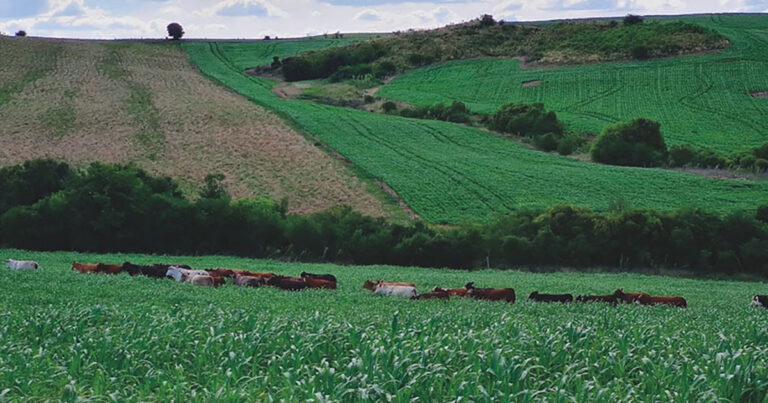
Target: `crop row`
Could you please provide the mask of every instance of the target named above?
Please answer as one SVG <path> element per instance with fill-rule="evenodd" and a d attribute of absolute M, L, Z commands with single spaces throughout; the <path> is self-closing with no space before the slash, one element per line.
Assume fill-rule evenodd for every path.
<path fill-rule="evenodd" d="M 378 95 L 423 106 L 440 102 L 463 101 L 476 112 L 490 113 L 507 103 L 527 103 L 540 102 L 556 112 L 574 129 L 597 133 L 614 122 L 646 117 L 659 121 L 669 144 L 691 144 L 698 147 L 730 151 L 752 148 L 768 142 L 768 101 L 751 97 L 750 91 L 768 89 L 768 30 L 752 26 L 759 18 L 750 20 L 739 28 L 725 28 L 711 22 L 713 29 L 721 29 L 733 42 L 731 48 L 723 53 L 631 63 L 614 63 L 546 69 L 522 69 L 517 60 L 483 59 L 454 62 L 413 71 L 395 80 L 381 89 Z M 522 82 L 540 80 L 540 86 L 523 87 Z M 709 24 L 704 18 L 695 22 Z M 738 17 L 722 17 L 727 21 Z"/>
<path fill-rule="evenodd" d="M 307 101 L 278 99 L 270 90 L 274 83 L 268 80 L 243 74 L 239 66 L 230 59 L 226 49 L 215 43 L 185 43 L 184 48 L 203 72 L 259 104 L 266 106 L 293 120 L 314 136 L 353 162 L 359 169 L 389 185 L 421 216 L 432 222 L 457 222 L 463 219 L 484 220 L 514 209 L 529 207 L 547 207 L 560 203 L 586 206 L 602 211 L 614 200 L 623 199 L 636 207 L 671 209 L 686 206 L 698 207 L 716 211 L 754 208 L 762 198 L 768 184 L 739 181 L 720 181 L 664 170 L 624 168 L 590 164 L 530 150 L 518 144 L 475 129 L 443 122 L 415 120 L 317 104 Z M 237 45 L 241 54 L 252 48 L 257 55 L 260 43 L 229 44 L 230 51 Z"/>

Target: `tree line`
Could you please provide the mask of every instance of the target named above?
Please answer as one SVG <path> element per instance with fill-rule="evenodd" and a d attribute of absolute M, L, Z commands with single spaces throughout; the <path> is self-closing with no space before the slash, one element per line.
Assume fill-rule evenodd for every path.
<path fill-rule="evenodd" d="M 220 186 L 220 177 L 210 176 L 196 200 L 185 197 L 172 179 L 152 176 L 134 166 L 95 163 L 78 170 L 58 161 L 37 160 L 0 169 L 0 238 L 3 246 L 37 250 L 62 250 L 182 254 L 228 254 L 261 258 L 278 258 L 358 264 L 384 264 L 465 269 L 484 267 L 487 262 L 498 268 L 551 266 L 645 268 L 650 267 L 683 268 L 702 274 L 708 273 L 768 275 L 768 207 L 722 215 L 696 209 L 661 211 L 626 208 L 626 203 L 617 200 L 605 214 L 580 207 L 561 205 L 545 209 L 520 209 L 485 223 L 465 222 L 455 226 L 432 226 L 422 222 L 398 224 L 360 214 L 343 205 L 310 215 L 289 214 L 286 203 L 262 199 L 230 200 Z"/>

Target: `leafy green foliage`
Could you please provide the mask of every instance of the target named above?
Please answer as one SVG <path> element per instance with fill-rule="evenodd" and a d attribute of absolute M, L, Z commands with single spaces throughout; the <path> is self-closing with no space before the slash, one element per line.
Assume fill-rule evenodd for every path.
<path fill-rule="evenodd" d="M 416 107 L 414 108 L 405 108 L 400 111 L 400 115 L 404 117 L 423 119 L 429 119 L 459 123 L 469 123 L 471 118 L 469 109 L 462 102 L 454 102 L 447 106 L 443 104 L 438 104 L 423 108 Z"/>
<path fill-rule="evenodd" d="M 348 69 L 354 66 L 389 63 L 392 67 L 389 73 L 449 60 L 463 59 L 487 56 L 522 57 L 535 61 L 580 63 L 590 61 L 620 60 L 638 56 L 641 48 L 643 58 L 657 57 L 708 49 L 721 49 L 727 45 L 727 41 L 715 32 L 692 24 L 681 22 L 618 25 L 607 22 L 584 21 L 534 25 L 499 24 L 489 15 L 485 15 L 469 23 L 454 25 L 432 31 L 414 31 L 374 40 L 370 42 L 312 52 L 284 60 L 283 71 L 286 81 L 293 81 L 345 76 Z"/>
<path fill-rule="evenodd" d="M 523 273 L 488 270 L 468 272 L 375 266 L 337 266 L 213 256 L 170 256 L 1 250 L 0 255 L 39 261 L 42 269 L 34 272 L 0 271 L 3 341 L 0 345 L 0 383 L 6 400 L 231 401 L 271 400 L 392 401 L 431 401 L 466 400 L 503 401 L 511 396 L 521 400 L 623 401 L 714 400 L 761 402 L 768 392 L 768 355 L 765 346 L 768 317 L 765 310 L 748 307 L 752 295 L 765 292 L 762 282 L 705 281 L 632 274 Z M 258 289 L 225 286 L 215 289 L 140 277 L 77 274 L 69 269 L 73 260 L 88 262 L 185 263 L 197 268 L 227 267 L 294 275 L 302 271 L 333 274 L 339 279 L 338 291 L 314 290 L 291 293 L 266 287 Z M 420 301 L 375 296 L 361 286 L 366 279 L 414 282 L 422 293 L 436 286 L 461 287 L 469 280 L 486 287 L 515 287 L 519 302 L 513 305 L 470 300 Z M 657 295 L 683 295 L 688 301 L 689 309 L 597 304 L 541 304 L 524 301 L 531 291 L 583 294 L 607 294 L 618 288 Z"/>
<path fill-rule="evenodd" d="M 700 150 L 687 145 L 674 146 L 670 148 L 669 155 L 668 164 L 673 167 L 689 167 L 731 169 L 737 169 L 760 172 L 768 171 L 768 144 L 746 151 L 727 154 L 710 150 Z"/>
<path fill-rule="evenodd" d="M 682 20 L 712 29 L 729 38 L 731 45 L 724 51 L 693 56 L 635 62 L 593 64 L 543 69 L 516 60 L 493 58 L 450 62 L 409 72 L 382 87 L 379 96 L 423 107 L 437 103 L 463 102 L 475 113 L 492 114 L 502 106 L 511 103 L 544 103 L 571 131 L 597 133 L 616 123 L 646 117 L 661 123 L 668 146 L 688 144 L 696 148 L 728 152 L 743 151 L 768 143 L 768 99 L 750 97 L 750 91 L 768 91 L 768 40 L 768 17 L 761 15 L 731 15 L 682 18 Z M 539 86 L 523 86 L 524 82 L 539 81 Z M 635 27 L 643 27 L 657 22 L 649 22 Z"/>
<path fill-rule="evenodd" d="M 532 137 L 549 133 L 562 134 L 563 128 L 554 112 L 550 111 L 546 111 L 543 104 L 509 104 L 501 107 L 489 120 L 489 127 L 494 130 L 515 135 Z"/>
<path fill-rule="evenodd" d="M 269 63 L 273 54 L 267 43 L 216 43 L 188 42 L 181 45 L 204 73 L 257 103 L 275 110 L 351 161 L 362 172 L 386 183 L 420 216 L 431 223 L 455 223 L 468 219 L 487 222 L 502 214 L 524 208 L 546 208 L 559 203 L 590 207 L 596 211 L 606 211 L 610 202 L 616 199 L 630 200 L 635 207 L 669 210 L 684 207 L 695 207 L 717 212 L 754 209 L 764 198 L 768 183 L 745 181 L 720 181 L 672 171 L 632 169 L 587 163 L 530 150 L 519 144 L 475 128 L 431 120 L 418 120 L 321 105 L 310 102 L 277 98 L 270 90 L 275 83 L 263 78 L 248 76 L 241 72 L 248 66 Z M 309 46 L 316 46 L 315 39 L 304 42 Z M 293 49 L 297 51 L 301 42 L 296 42 Z"/>
<path fill-rule="evenodd" d="M 614 165 L 651 167 L 660 166 L 665 162 L 667 150 L 660 128 L 660 123 L 643 118 L 639 118 L 631 122 L 619 124 L 607 128 L 597 139 L 593 144 L 591 150 L 591 156 L 594 161 Z"/>
<path fill-rule="evenodd" d="M 490 258 L 500 267 L 563 265 L 573 266 L 645 267 L 652 266 L 685 267 L 700 272 L 746 273 L 768 277 L 768 251 L 762 251 L 759 246 L 768 243 L 768 223 L 761 221 L 763 213 L 735 213 L 723 217 L 697 210 L 666 212 L 622 209 L 601 215 L 584 208 L 558 206 L 542 211 L 531 210 L 502 216 L 486 224 L 466 222 L 456 227 L 403 226 L 364 216 L 342 206 L 308 216 L 286 215 L 286 205 L 266 200 L 230 200 L 219 186 L 223 175 L 208 175 L 201 199 L 193 202 L 182 197 L 176 184 L 168 178 L 155 178 L 134 167 L 92 164 L 84 172 L 74 175 L 63 165 L 41 160 L 10 171 L 10 190 L 22 189 L 0 217 L 0 234 L 4 244 L 27 249 L 155 252 L 226 253 L 246 256 L 315 259 L 372 264 L 413 265 L 431 267 L 473 268 Z M 60 178 L 58 183 L 40 175 L 51 170 Z"/>

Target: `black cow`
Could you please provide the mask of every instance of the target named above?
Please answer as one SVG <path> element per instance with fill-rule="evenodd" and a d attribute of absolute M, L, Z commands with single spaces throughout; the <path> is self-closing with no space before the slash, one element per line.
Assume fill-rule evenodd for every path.
<path fill-rule="evenodd" d="M 752 298 L 751 306 L 756 307 L 762 307 L 768 309 L 768 295 L 755 295 L 753 299 Z"/>
<path fill-rule="evenodd" d="M 336 283 L 337 281 L 336 277 L 330 274 L 315 274 L 304 272 L 302 272 L 301 275 L 302 278 L 311 278 L 317 280 L 324 280 Z"/>
<path fill-rule="evenodd" d="M 124 262 L 122 266 L 122 270 L 126 272 L 131 276 L 142 275 L 143 273 L 143 269 L 145 268 L 149 269 L 149 266 L 146 266 L 136 265 L 127 261 L 125 262 Z"/>
<path fill-rule="evenodd" d="M 533 291 L 529 296 L 529 300 L 540 302 L 550 302 L 569 303 L 573 302 L 573 296 L 570 294 L 541 294 L 537 291 Z"/>

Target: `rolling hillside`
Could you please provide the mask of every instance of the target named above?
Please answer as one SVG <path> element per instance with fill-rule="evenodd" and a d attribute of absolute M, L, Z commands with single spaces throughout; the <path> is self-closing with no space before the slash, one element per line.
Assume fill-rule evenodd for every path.
<path fill-rule="evenodd" d="M 752 97 L 751 92 L 768 91 L 768 16 L 730 16 L 692 17 L 690 21 L 716 30 L 731 40 L 731 46 L 722 53 L 639 62 L 598 64 L 543 69 L 521 68 L 519 61 L 508 59 L 479 59 L 453 62 L 429 67 L 407 73 L 382 88 L 377 95 L 422 106 L 457 100 L 464 102 L 475 112 L 491 113 L 506 103 L 543 103 L 574 129 L 598 133 L 611 124 L 640 117 L 647 117 L 659 121 L 668 144 L 690 144 L 700 148 L 727 151 L 740 151 L 760 146 L 768 142 L 768 98 Z M 523 83 L 535 81 L 541 84 L 523 87 Z"/>
<path fill-rule="evenodd" d="M 132 162 L 154 174 L 167 175 L 180 181 L 188 194 L 195 194 L 206 174 L 218 172 L 226 174 L 225 186 L 233 197 L 254 196 L 288 200 L 290 211 L 307 213 L 325 209 L 338 204 L 347 204 L 364 213 L 375 216 L 402 214 L 381 195 L 375 196 L 366 190 L 377 186 L 361 182 L 339 161 L 320 150 L 271 112 L 210 81 L 201 75 L 178 46 L 164 43 L 65 41 L 0 38 L 0 127 L 0 165 L 12 165 L 29 159 L 49 157 L 81 165 L 93 161 L 124 163 Z M 317 47 L 337 45 L 345 42 L 336 40 L 319 40 L 311 43 Z"/>
<path fill-rule="evenodd" d="M 604 211 L 612 201 L 622 199 L 634 207 L 667 209 L 697 207 L 720 212 L 754 208 L 765 199 L 768 183 L 762 182 L 716 180 L 678 172 L 656 169 L 625 168 L 593 164 L 530 150 L 521 145 L 480 130 L 443 122 L 408 119 L 318 104 L 307 101 L 280 99 L 269 90 L 277 83 L 271 80 L 242 74 L 244 69 L 270 62 L 272 56 L 263 50 L 264 43 L 219 44 L 215 43 L 187 42 L 183 46 L 203 72 L 257 103 L 268 107 L 289 118 L 350 160 L 369 175 L 382 180 L 394 189 L 417 214 L 432 222 L 453 223 L 468 219 L 487 220 L 501 213 L 528 207 L 547 207 L 559 203 L 568 203 Z"/>

